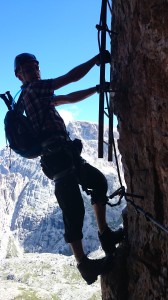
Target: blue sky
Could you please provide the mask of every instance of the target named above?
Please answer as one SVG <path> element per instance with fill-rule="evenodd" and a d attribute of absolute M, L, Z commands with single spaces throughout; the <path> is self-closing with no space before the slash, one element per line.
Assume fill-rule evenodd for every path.
<path fill-rule="evenodd" d="M 97 31 L 95 26 L 99 23 L 101 6 L 101 0 L 63 0 L 59 1 L 53 0 L 31 0 L 27 1 L 19 0 L 6 0 L 1 2 L 0 8 L 1 12 L 0 24 L 1 32 L 0 63 L 0 94 L 10 90 L 13 97 L 17 93 L 20 88 L 21 83 L 14 75 L 13 66 L 13 62 L 16 55 L 23 52 L 27 52 L 35 54 L 40 63 L 41 74 L 43 79 L 54 78 L 64 74 L 77 65 L 82 63 L 98 53 Z M 59 107 L 59 110 L 66 118 L 98 122 L 98 112 L 99 96 L 97 94 L 75 105 L 64 105 Z M 56 94 L 64 94 L 93 86 L 99 83 L 99 67 L 95 66 L 86 77 L 79 81 L 56 91 Z M 4 119 L 7 108 L 0 98 L 0 148 L 5 146 L 4 125 Z M 110 41 L 107 37 L 107 49 L 110 50 Z M 109 81 L 109 70 L 107 66 L 107 75 L 106 80 Z M 110 27 L 110 14 L 108 17 L 108 24 Z"/>

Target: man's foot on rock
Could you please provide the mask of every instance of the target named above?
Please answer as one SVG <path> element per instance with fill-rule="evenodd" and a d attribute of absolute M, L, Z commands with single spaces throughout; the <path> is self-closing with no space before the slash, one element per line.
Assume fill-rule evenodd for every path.
<path fill-rule="evenodd" d="M 107 226 L 103 233 L 101 235 L 98 231 L 98 235 L 102 248 L 106 254 L 107 255 L 111 255 L 116 249 L 116 244 L 120 243 L 124 238 L 124 231 L 121 227 L 119 230 L 115 231 L 113 231 Z"/>
<path fill-rule="evenodd" d="M 98 276 L 105 273 L 110 271 L 112 268 L 113 263 L 113 259 L 110 255 L 110 257 L 106 257 L 99 259 L 89 259 L 88 257 L 84 256 L 81 261 L 77 266 L 77 267 L 83 278 L 87 283 L 89 285 L 90 285 L 96 281 Z"/>

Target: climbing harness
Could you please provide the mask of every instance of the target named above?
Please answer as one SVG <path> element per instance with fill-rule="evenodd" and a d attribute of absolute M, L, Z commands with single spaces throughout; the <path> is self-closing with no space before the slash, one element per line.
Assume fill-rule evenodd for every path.
<path fill-rule="evenodd" d="M 118 34 L 110 30 L 109 29 L 106 23 L 107 15 L 107 5 L 112 15 L 112 9 L 110 5 L 108 0 L 102 0 L 100 19 L 99 25 L 95 25 L 98 31 L 98 43 L 100 54 L 100 74 L 99 97 L 99 125 L 98 130 L 99 128 L 98 139 L 98 157 L 103 159 L 103 144 L 107 144 L 108 148 L 108 161 L 112 161 L 112 154 L 114 150 L 114 155 L 117 169 L 118 177 L 120 185 L 120 188 L 115 191 L 112 195 L 108 196 L 108 200 L 107 200 L 106 204 L 112 207 L 120 205 L 123 198 L 125 199 L 127 203 L 131 204 L 137 213 L 141 213 L 145 217 L 147 221 L 151 221 L 154 224 L 159 228 L 167 233 L 168 233 L 168 228 L 156 220 L 150 213 L 145 211 L 142 207 L 134 203 L 134 198 L 137 198 L 143 200 L 144 196 L 137 195 L 132 193 L 127 193 L 122 183 L 118 161 L 116 148 L 114 139 L 113 130 L 113 114 L 114 116 L 112 101 L 108 96 L 111 92 L 111 99 L 113 93 L 116 93 L 111 87 L 112 78 L 110 78 L 110 82 L 106 82 L 105 77 L 105 62 L 106 40 L 106 33 L 108 33 L 111 39 L 111 34 Z M 104 132 L 104 114 L 109 118 L 109 132 L 108 143 L 103 140 Z M 111 203 L 110 200 L 119 195 L 119 200 L 115 203 Z M 107 112 L 105 110 L 105 100 L 106 98 Z M 88 190 L 87 193 L 91 195 L 91 191 Z M 112 72 L 110 72 L 110 73 L 112 77 Z"/>

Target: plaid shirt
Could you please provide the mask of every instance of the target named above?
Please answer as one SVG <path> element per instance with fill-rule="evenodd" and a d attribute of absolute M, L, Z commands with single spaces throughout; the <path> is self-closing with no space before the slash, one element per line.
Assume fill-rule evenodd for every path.
<path fill-rule="evenodd" d="M 55 108 L 55 106 L 52 101 L 53 98 L 57 96 L 54 95 L 53 80 L 51 79 L 47 80 L 40 80 L 21 87 L 23 88 L 22 94 L 23 104 L 23 108 L 26 114 L 30 121 L 36 135 L 40 134 L 48 136 L 55 135 L 59 137 L 61 135 L 66 136 L 67 134 L 66 128 L 63 120 Z"/>

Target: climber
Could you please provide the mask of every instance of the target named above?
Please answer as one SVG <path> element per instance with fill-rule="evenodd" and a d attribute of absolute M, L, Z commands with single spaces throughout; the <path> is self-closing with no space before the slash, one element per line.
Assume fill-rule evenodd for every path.
<path fill-rule="evenodd" d="M 54 95 L 54 91 L 66 85 L 79 80 L 83 77 L 96 65 L 100 65 L 100 55 L 98 54 L 84 63 L 74 68 L 64 75 L 54 79 L 42 80 L 38 61 L 33 54 L 23 53 L 16 56 L 14 63 L 14 69 L 16 77 L 22 82 L 22 102 L 23 108 L 31 123 L 35 133 L 41 136 L 43 151 L 41 158 L 41 166 L 44 173 L 49 178 L 55 181 L 55 195 L 63 214 L 63 219 L 65 227 L 65 241 L 70 244 L 73 253 L 77 262 L 77 267 L 81 275 L 88 284 L 92 284 L 97 278 L 97 276 L 111 270 L 113 261 L 112 256 L 116 248 L 115 245 L 123 239 L 123 230 L 112 231 L 108 226 L 106 222 L 106 204 L 107 182 L 105 176 L 98 170 L 86 162 L 80 155 L 82 148 L 81 140 L 71 140 L 65 126 L 64 122 L 55 108 L 56 106 L 69 103 L 74 103 L 83 100 L 96 92 L 96 87 L 92 87 L 65 95 Z M 84 203 L 80 192 L 79 185 L 85 190 L 89 189 L 91 192 L 91 198 L 98 226 L 98 235 L 102 247 L 106 255 L 105 257 L 97 260 L 89 259 L 85 254 L 82 243 L 83 236 L 82 231 L 84 215 Z M 106 63 L 110 62 L 110 54 L 106 50 Z"/>

